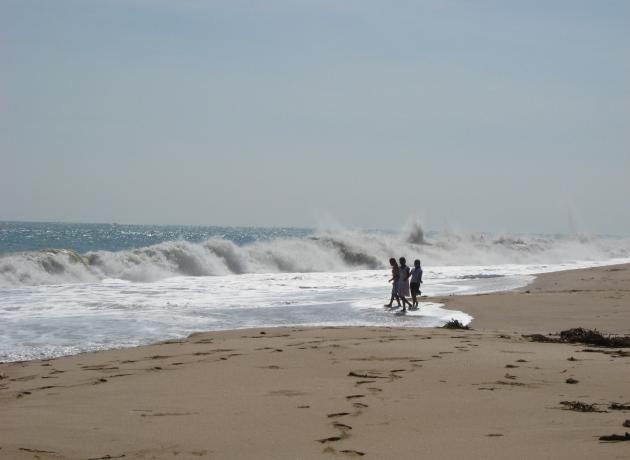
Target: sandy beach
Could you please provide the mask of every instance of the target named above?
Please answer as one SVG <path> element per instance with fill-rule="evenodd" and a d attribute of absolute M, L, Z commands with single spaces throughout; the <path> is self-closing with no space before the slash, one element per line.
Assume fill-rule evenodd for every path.
<path fill-rule="evenodd" d="M 575 327 L 596 328 L 607 333 L 630 334 L 630 264 L 545 274 L 528 287 L 513 292 L 432 299 L 473 315 L 472 330 L 388 328 L 304 328 L 258 329 L 193 334 L 186 339 L 141 347 L 83 354 L 51 360 L 0 364 L 0 458 L 7 459 L 324 459 L 364 457 L 378 459 L 506 459 L 630 459 L 630 442 L 601 442 L 599 436 L 630 432 L 630 410 L 609 409 L 611 403 L 630 404 L 630 350 L 607 349 L 577 344 L 530 342 L 523 334 L 549 334 Z M 578 401 L 594 405 L 589 413 L 570 410 L 561 401 Z"/>

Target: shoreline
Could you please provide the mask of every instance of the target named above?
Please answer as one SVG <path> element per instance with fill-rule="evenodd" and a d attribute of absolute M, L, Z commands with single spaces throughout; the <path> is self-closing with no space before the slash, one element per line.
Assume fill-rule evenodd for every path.
<path fill-rule="evenodd" d="M 607 409 L 612 402 L 630 404 L 628 381 L 630 357 L 605 349 L 587 353 L 584 345 L 528 342 L 521 334 L 557 332 L 577 326 L 630 335 L 630 264 L 542 274 L 529 286 L 508 292 L 429 298 L 472 315 L 471 330 L 450 330 L 439 328 L 340 327 L 308 327 L 259 328 L 197 333 L 183 339 L 136 347 L 84 353 L 60 358 L 0 364 L 0 459 L 78 459 L 267 458 L 271 459 L 352 458 L 470 458 L 503 459 L 506 451 L 517 458 L 628 458 L 630 442 L 603 443 L 597 437 L 630 431 L 622 425 L 630 416 L 630 411 Z M 581 413 L 565 409 L 561 401 L 581 401 L 605 412 Z"/>
<path fill-rule="evenodd" d="M 562 328 L 578 327 L 582 322 L 590 328 L 603 330 L 609 333 L 630 334 L 630 309 L 624 307 L 623 300 L 629 298 L 630 287 L 629 264 L 615 264 L 583 269 L 574 269 L 540 274 L 530 283 L 523 287 L 508 291 L 457 296 L 439 296 L 426 299 L 443 303 L 445 307 L 460 310 L 472 316 L 471 326 L 492 330 L 503 330 L 512 328 L 521 332 L 533 333 L 558 331 Z M 598 311 L 594 306 L 597 302 L 611 305 L 606 311 Z M 602 275 L 594 277 L 593 272 Z"/>
<path fill-rule="evenodd" d="M 457 276 L 448 279 L 446 293 L 440 282 L 432 279 L 436 286 L 428 285 L 427 291 L 434 293 L 421 299 L 425 301 L 425 312 L 410 312 L 404 317 L 379 311 L 382 299 L 369 303 L 369 308 L 353 308 L 354 300 L 347 304 L 338 298 L 339 305 L 325 301 L 319 306 L 321 313 L 305 308 L 289 308 L 279 304 L 280 310 L 250 309 L 243 315 L 241 309 L 226 309 L 220 307 L 207 316 L 202 314 L 187 325 L 185 310 L 176 308 L 169 324 L 159 317 L 160 307 L 157 303 L 157 317 L 150 316 L 145 310 L 116 319 L 118 308 L 112 300 L 120 293 L 116 290 L 102 292 L 94 298 L 84 300 L 76 312 L 66 311 L 55 290 L 52 299 L 40 294 L 33 299 L 8 296 L 8 304 L 19 303 L 25 310 L 25 324 L 18 321 L 16 315 L 9 314 L 4 329 L 6 335 L 0 355 L 0 362 L 14 362 L 53 358 L 82 353 L 149 345 L 166 340 L 181 339 L 192 333 L 203 331 L 243 330 L 248 328 L 349 326 L 398 327 L 437 327 L 452 318 L 465 322 L 470 321 L 470 315 L 459 308 L 448 310 L 448 300 L 453 296 L 469 296 L 475 293 L 492 293 L 513 291 L 525 286 L 540 275 L 548 274 L 550 269 L 563 271 L 617 264 L 630 263 L 630 259 L 595 262 L 590 267 L 578 262 L 572 264 L 539 267 L 542 272 L 528 274 L 480 275 L 479 283 L 461 288 Z M 40 308 L 45 310 L 61 308 L 61 315 L 70 314 L 73 319 L 65 328 L 72 338 L 64 343 L 53 336 L 46 340 L 47 320 L 38 314 Z M 175 301 L 194 304 L 199 302 L 198 291 L 208 289 L 210 295 L 215 295 L 214 287 L 202 283 L 198 286 L 188 285 Z M 66 296 L 82 298 L 81 285 L 68 285 Z M 144 290 L 152 284 L 141 283 L 137 286 L 141 295 L 151 296 L 155 294 Z M 92 305 L 101 301 L 105 295 L 105 305 L 92 315 Z M 314 321 L 318 319 L 338 317 L 336 321 Z M 173 293 L 166 287 L 164 295 L 168 297 Z M 462 279 L 477 279 L 472 275 L 464 275 Z M 485 277 L 501 279 L 487 283 Z M 11 347 L 10 343 L 20 343 L 24 346 Z M 374 290 L 382 291 L 382 287 L 369 286 Z M 121 305 L 129 304 L 122 296 Z M 252 322 L 247 320 L 251 315 L 257 319 Z M 108 315 L 115 315 L 108 324 Z M 148 329 L 144 329 L 144 324 L 152 324 Z M 289 318 L 278 322 L 276 318 Z M 191 283 L 187 277 L 183 283 Z M 437 279 L 445 274 L 440 272 Z"/>

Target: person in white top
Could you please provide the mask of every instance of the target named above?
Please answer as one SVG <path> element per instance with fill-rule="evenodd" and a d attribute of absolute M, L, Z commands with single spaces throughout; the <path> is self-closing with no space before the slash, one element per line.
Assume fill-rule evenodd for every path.
<path fill-rule="evenodd" d="M 402 313 L 406 312 L 406 306 L 408 305 L 411 310 L 412 304 L 408 301 L 406 297 L 410 295 L 409 287 L 410 269 L 406 264 L 406 260 L 403 256 L 399 258 L 400 266 L 400 276 L 398 282 L 398 295 L 403 304 L 403 308 Z"/>
<path fill-rule="evenodd" d="M 418 309 L 419 305 L 417 298 L 421 295 L 420 286 L 423 282 L 422 279 L 423 271 L 421 267 L 421 263 L 419 259 L 414 260 L 414 268 L 411 270 L 410 287 L 413 305 L 411 309 Z"/>

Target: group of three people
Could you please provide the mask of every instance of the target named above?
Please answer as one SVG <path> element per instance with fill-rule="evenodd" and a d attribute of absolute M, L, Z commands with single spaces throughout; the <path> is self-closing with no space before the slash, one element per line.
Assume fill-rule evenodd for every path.
<path fill-rule="evenodd" d="M 407 305 L 410 310 L 417 310 L 419 305 L 418 298 L 421 293 L 420 288 L 423 273 L 419 259 L 414 260 L 414 268 L 410 269 L 406 264 L 406 258 L 400 257 L 398 263 L 394 257 L 389 260 L 392 270 L 392 278 L 388 281 L 393 283 L 390 301 L 385 307 L 392 308 L 394 299 L 400 308 L 402 306 L 403 312 L 407 312 Z M 412 303 L 406 298 L 411 294 Z"/>

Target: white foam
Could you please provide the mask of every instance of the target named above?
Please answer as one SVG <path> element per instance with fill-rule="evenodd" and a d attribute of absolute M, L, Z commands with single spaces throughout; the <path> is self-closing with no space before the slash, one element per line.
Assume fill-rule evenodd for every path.
<path fill-rule="evenodd" d="M 143 282 L 106 278 L 101 281 L 81 283 L 0 288 L 0 360 L 8 361 L 56 356 L 92 350 L 144 344 L 169 338 L 183 337 L 195 331 L 302 325 L 349 325 L 431 327 L 440 325 L 451 319 L 457 319 L 466 324 L 472 319 L 466 313 L 448 310 L 439 305 L 423 303 L 419 312 L 411 312 L 404 316 L 397 316 L 383 309 L 383 304 L 389 300 L 388 270 L 359 270 L 342 272 L 229 274 L 220 276 L 178 276 L 151 282 Z M 434 296 L 498 291 L 526 285 L 535 273 L 602 265 L 612 261 L 546 265 L 430 266 L 425 268 L 423 294 Z M 630 262 L 628 258 L 614 262 Z"/>

